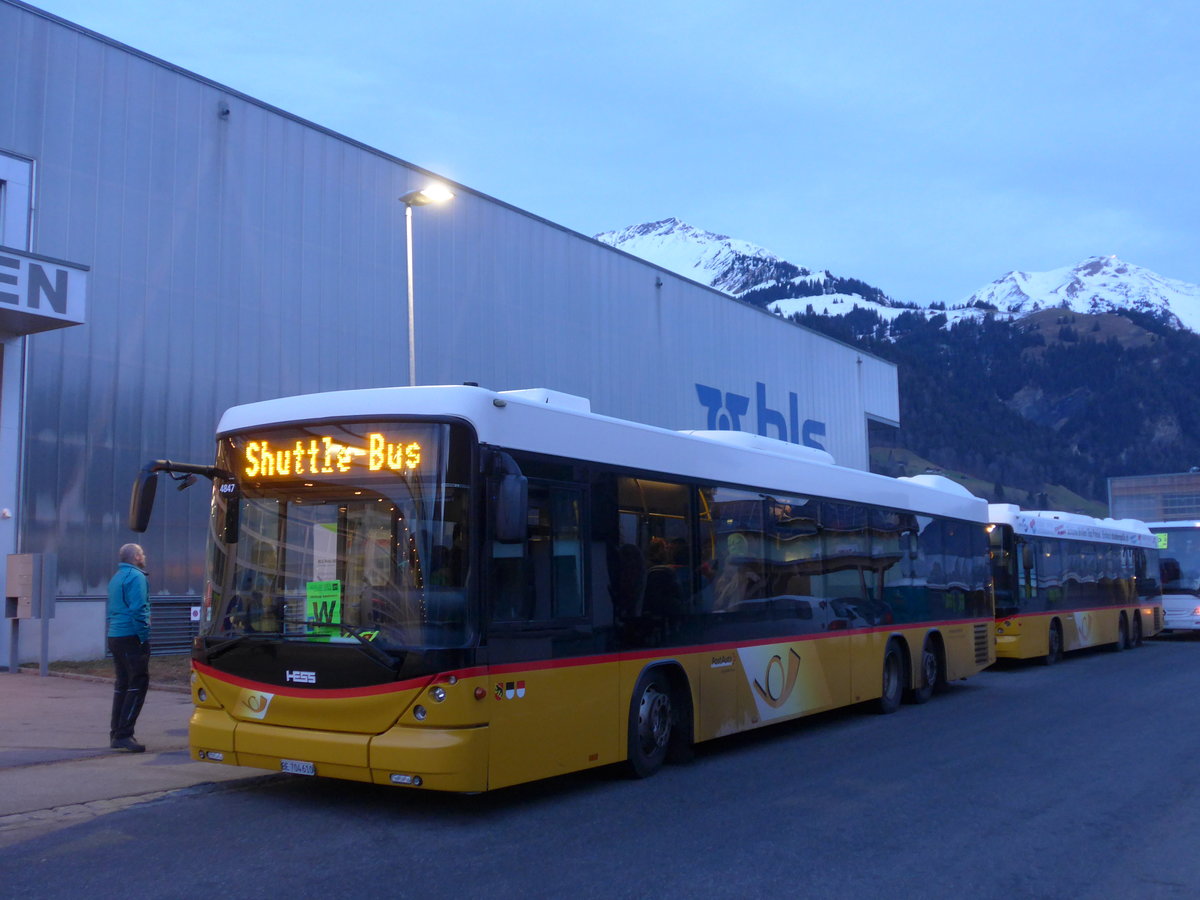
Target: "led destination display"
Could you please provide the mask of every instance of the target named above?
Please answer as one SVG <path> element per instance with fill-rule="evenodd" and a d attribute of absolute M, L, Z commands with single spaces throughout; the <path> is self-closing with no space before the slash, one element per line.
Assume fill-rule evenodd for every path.
<path fill-rule="evenodd" d="M 243 477 L 257 481 L 286 480 L 334 475 L 375 474 L 414 474 L 420 472 L 425 454 L 424 442 L 398 430 L 389 431 L 373 426 L 358 434 L 347 428 L 331 428 L 325 433 L 308 433 L 301 435 L 278 433 L 265 436 L 242 436 L 234 440 L 233 449 L 238 471 Z"/>

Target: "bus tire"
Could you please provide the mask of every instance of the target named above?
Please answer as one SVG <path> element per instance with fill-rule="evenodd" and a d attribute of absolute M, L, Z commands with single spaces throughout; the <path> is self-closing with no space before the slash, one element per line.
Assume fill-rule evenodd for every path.
<path fill-rule="evenodd" d="M 943 678 L 942 666 L 938 647 L 935 640 L 930 637 L 926 637 L 922 651 L 919 669 L 917 675 L 920 685 L 908 691 L 908 699 L 915 704 L 922 704 L 928 702 L 932 697 L 935 690 Z"/>
<path fill-rule="evenodd" d="M 667 677 L 658 670 L 648 670 L 640 676 L 631 699 L 628 734 L 628 761 L 634 777 L 645 778 L 657 772 L 665 760 L 671 741 L 673 719 L 671 689 Z"/>
<path fill-rule="evenodd" d="M 1048 666 L 1053 665 L 1060 661 L 1063 656 L 1063 640 L 1061 626 L 1057 620 L 1053 620 L 1051 624 L 1048 636 L 1048 652 L 1042 659 L 1043 664 Z"/>
<path fill-rule="evenodd" d="M 888 642 L 884 654 L 882 668 L 882 693 L 878 703 L 878 712 L 884 715 L 894 713 L 899 709 L 903 696 L 905 685 L 903 657 L 897 641 L 893 639 Z"/>
<path fill-rule="evenodd" d="M 1143 632 L 1141 611 L 1139 610 L 1134 613 L 1132 625 L 1131 646 L 1136 648 L 1142 646 L 1144 641 Z"/>
<path fill-rule="evenodd" d="M 1114 644 L 1110 645 L 1113 652 L 1120 652 L 1126 649 L 1129 645 L 1129 626 L 1128 621 L 1124 612 L 1122 612 L 1119 617 L 1117 641 Z"/>

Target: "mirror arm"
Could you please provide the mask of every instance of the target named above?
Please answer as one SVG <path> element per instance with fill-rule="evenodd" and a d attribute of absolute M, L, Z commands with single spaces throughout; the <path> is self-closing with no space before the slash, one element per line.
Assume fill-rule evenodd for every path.
<path fill-rule="evenodd" d="M 159 473 L 166 473 L 173 477 L 176 473 L 186 476 L 182 481 L 181 489 L 186 488 L 197 475 L 212 479 L 233 480 L 233 475 L 215 466 L 175 462 L 168 460 L 151 460 L 145 464 L 139 472 L 132 489 L 128 522 L 130 529 L 136 532 L 144 532 L 147 528 L 155 497 L 157 477 Z"/>
<path fill-rule="evenodd" d="M 142 473 L 173 473 L 197 475 L 214 480 L 219 478 L 225 480 L 232 480 L 233 474 L 212 465 L 195 464 L 176 462 L 169 460 L 153 460 L 146 463 L 142 468 Z"/>

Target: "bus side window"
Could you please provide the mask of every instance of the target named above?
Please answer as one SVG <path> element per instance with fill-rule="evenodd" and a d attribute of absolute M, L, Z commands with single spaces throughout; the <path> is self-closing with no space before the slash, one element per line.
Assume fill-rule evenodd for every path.
<path fill-rule="evenodd" d="M 1035 543 L 1036 551 L 1036 581 L 1040 608 L 1048 610 L 1063 608 L 1066 590 L 1063 555 L 1058 542 L 1039 538 Z"/>
<path fill-rule="evenodd" d="M 548 615 L 553 618 L 575 618 L 584 615 L 582 542 L 581 537 L 581 518 L 582 492 L 578 489 L 555 486 L 549 490 L 545 508 L 548 517 L 546 538 L 548 542 L 549 577 L 538 583 L 544 583 L 548 601 Z M 539 595 L 538 607 L 543 607 L 543 599 Z"/>
<path fill-rule="evenodd" d="M 533 597 L 525 588 L 525 544 L 493 542 L 492 546 L 491 575 L 492 617 L 494 621 L 513 621 L 531 618 L 532 610 L 528 602 Z"/>
<path fill-rule="evenodd" d="M 492 542 L 492 618 L 500 622 L 531 621 L 581 617 L 584 613 L 582 542 L 580 536 L 580 511 L 583 493 L 577 488 L 538 483 L 530 480 L 526 511 L 526 538 L 524 542 Z"/>
<path fill-rule="evenodd" d="M 685 485 L 634 478 L 617 478 L 618 498 L 618 545 L 613 565 L 613 591 L 615 608 L 623 621 L 647 617 L 666 619 L 678 617 L 686 611 L 693 591 L 690 522 L 690 491 Z"/>

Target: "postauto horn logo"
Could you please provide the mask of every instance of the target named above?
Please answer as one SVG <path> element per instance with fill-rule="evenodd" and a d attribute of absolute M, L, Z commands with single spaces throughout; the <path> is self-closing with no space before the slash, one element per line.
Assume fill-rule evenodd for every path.
<path fill-rule="evenodd" d="M 765 383 L 756 381 L 755 404 L 755 429 L 758 434 L 822 450 L 826 449 L 818 439 L 826 435 L 826 423 L 814 419 L 800 419 L 798 393 L 788 393 L 788 415 L 767 405 Z M 748 421 L 743 425 L 743 418 L 748 418 L 751 402 L 750 397 L 695 383 L 700 404 L 707 410 L 707 430 L 750 431 Z"/>

